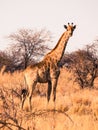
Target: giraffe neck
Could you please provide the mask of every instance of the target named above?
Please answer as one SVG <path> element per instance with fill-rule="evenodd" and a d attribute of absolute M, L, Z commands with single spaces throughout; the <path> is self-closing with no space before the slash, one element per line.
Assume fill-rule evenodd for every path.
<path fill-rule="evenodd" d="M 56 63 L 57 61 L 57 64 L 61 61 L 62 57 L 64 54 L 65 49 L 68 41 L 70 37 L 69 33 L 67 31 L 63 33 L 59 40 L 57 44 L 52 51 L 47 54 L 46 56 L 50 56 Z"/>

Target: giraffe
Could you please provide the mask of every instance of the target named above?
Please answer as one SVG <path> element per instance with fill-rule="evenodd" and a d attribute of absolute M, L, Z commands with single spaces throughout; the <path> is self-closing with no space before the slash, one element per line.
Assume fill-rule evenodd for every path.
<path fill-rule="evenodd" d="M 40 62 L 33 65 L 29 65 L 24 71 L 24 75 L 26 82 L 27 86 L 28 94 L 22 101 L 23 101 L 22 104 L 22 109 L 23 107 L 25 98 L 26 99 L 28 99 L 29 106 L 29 110 L 32 110 L 31 100 L 32 98 L 33 92 L 36 86 L 37 82 L 42 83 L 48 83 L 47 96 L 47 101 L 49 102 L 51 95 L 53 98 L 54 103 L 56 99 L 56 91 L 58 79 L 60 73 L 60 69 L 59 64 L 61 60 L 63 55 L 64 55 L 64 53 L 67 43 L 69 39 L 72 35 L 74 30 L 76 27 L 77 26 L 72 24 L 74 23 L 68 23 L 68 25 L 64 25 L 64 27 L 66 30 L 62 35 L 59 40 L 55 47 L 47 54 L 45 56 L 41 62 L 40 60 Z"/>

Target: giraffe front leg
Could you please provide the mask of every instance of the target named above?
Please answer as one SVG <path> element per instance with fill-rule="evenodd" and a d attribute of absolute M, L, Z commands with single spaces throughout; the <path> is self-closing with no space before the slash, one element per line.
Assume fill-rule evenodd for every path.
<path fill-rule="evenodd" d="M 56 98 L 56 94 L 57 82 L 59 80 L 55 79 L 52 79 L 52 92 L 53 104 L 53 110 L 55 110 L 56 106 L 56 101 L 55 103 Z"/>
<path fill-rule="evenodd" d="M 58 79 L 54 78 L 52 80 L 52 95 L 54 103 L 56 99 L 56 93 L 57 83 Z"/>
<path fill-rule="evenodd" d="M 52 87 L 51 81 L 48 81 L 48 85 L 47 96 L 47 100 L 49 103 L 51 93 Z"/>
<path fill-rule="evenodd" d="M 55 103 L 56 97 L 56 91 L 58 79 L 60 72 L 59 67 L 58 69 L 57 65 L 52 66 L 55 67 L 50 70 L 50 74 L 52 86 L 52 94 L 53 100 Z"/>

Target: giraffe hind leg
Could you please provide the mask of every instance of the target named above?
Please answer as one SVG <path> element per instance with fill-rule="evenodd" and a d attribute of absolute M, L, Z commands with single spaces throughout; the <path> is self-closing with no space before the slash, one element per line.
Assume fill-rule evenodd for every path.
<path fill-rule="evenodd" d="M 32 108 L 32 101 L 31 103 L 32 99 L 33 92 L 37 83 L 35 80 L 32 85 L 28 85 L 29 89 L 29 93 L 27 99 L 28 97 L 29 102 L 28 100 L 29 105 L 29 109 L 31 112 Z"/>
<path fill-rule="evenodd" d="M 21 92 L 21 100 L 22 104 L 21 102 L 21 108 L 23 109 L 24 104 L 27 94 L 28 93 L 26 89 L 22 89 Z"/>

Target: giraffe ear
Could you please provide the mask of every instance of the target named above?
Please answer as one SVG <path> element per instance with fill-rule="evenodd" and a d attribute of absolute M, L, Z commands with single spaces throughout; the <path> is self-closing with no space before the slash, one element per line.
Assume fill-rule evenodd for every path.
<path fill-rule="evenodd" d="M 75 30 L 76 26 L 75 24 L 73 28 L 74 28 Z"/>
<path fill-rule="evenodd" d="M 64 28 L 67 29 L 67 26 L 65 25 L 64 24 Z"/>

